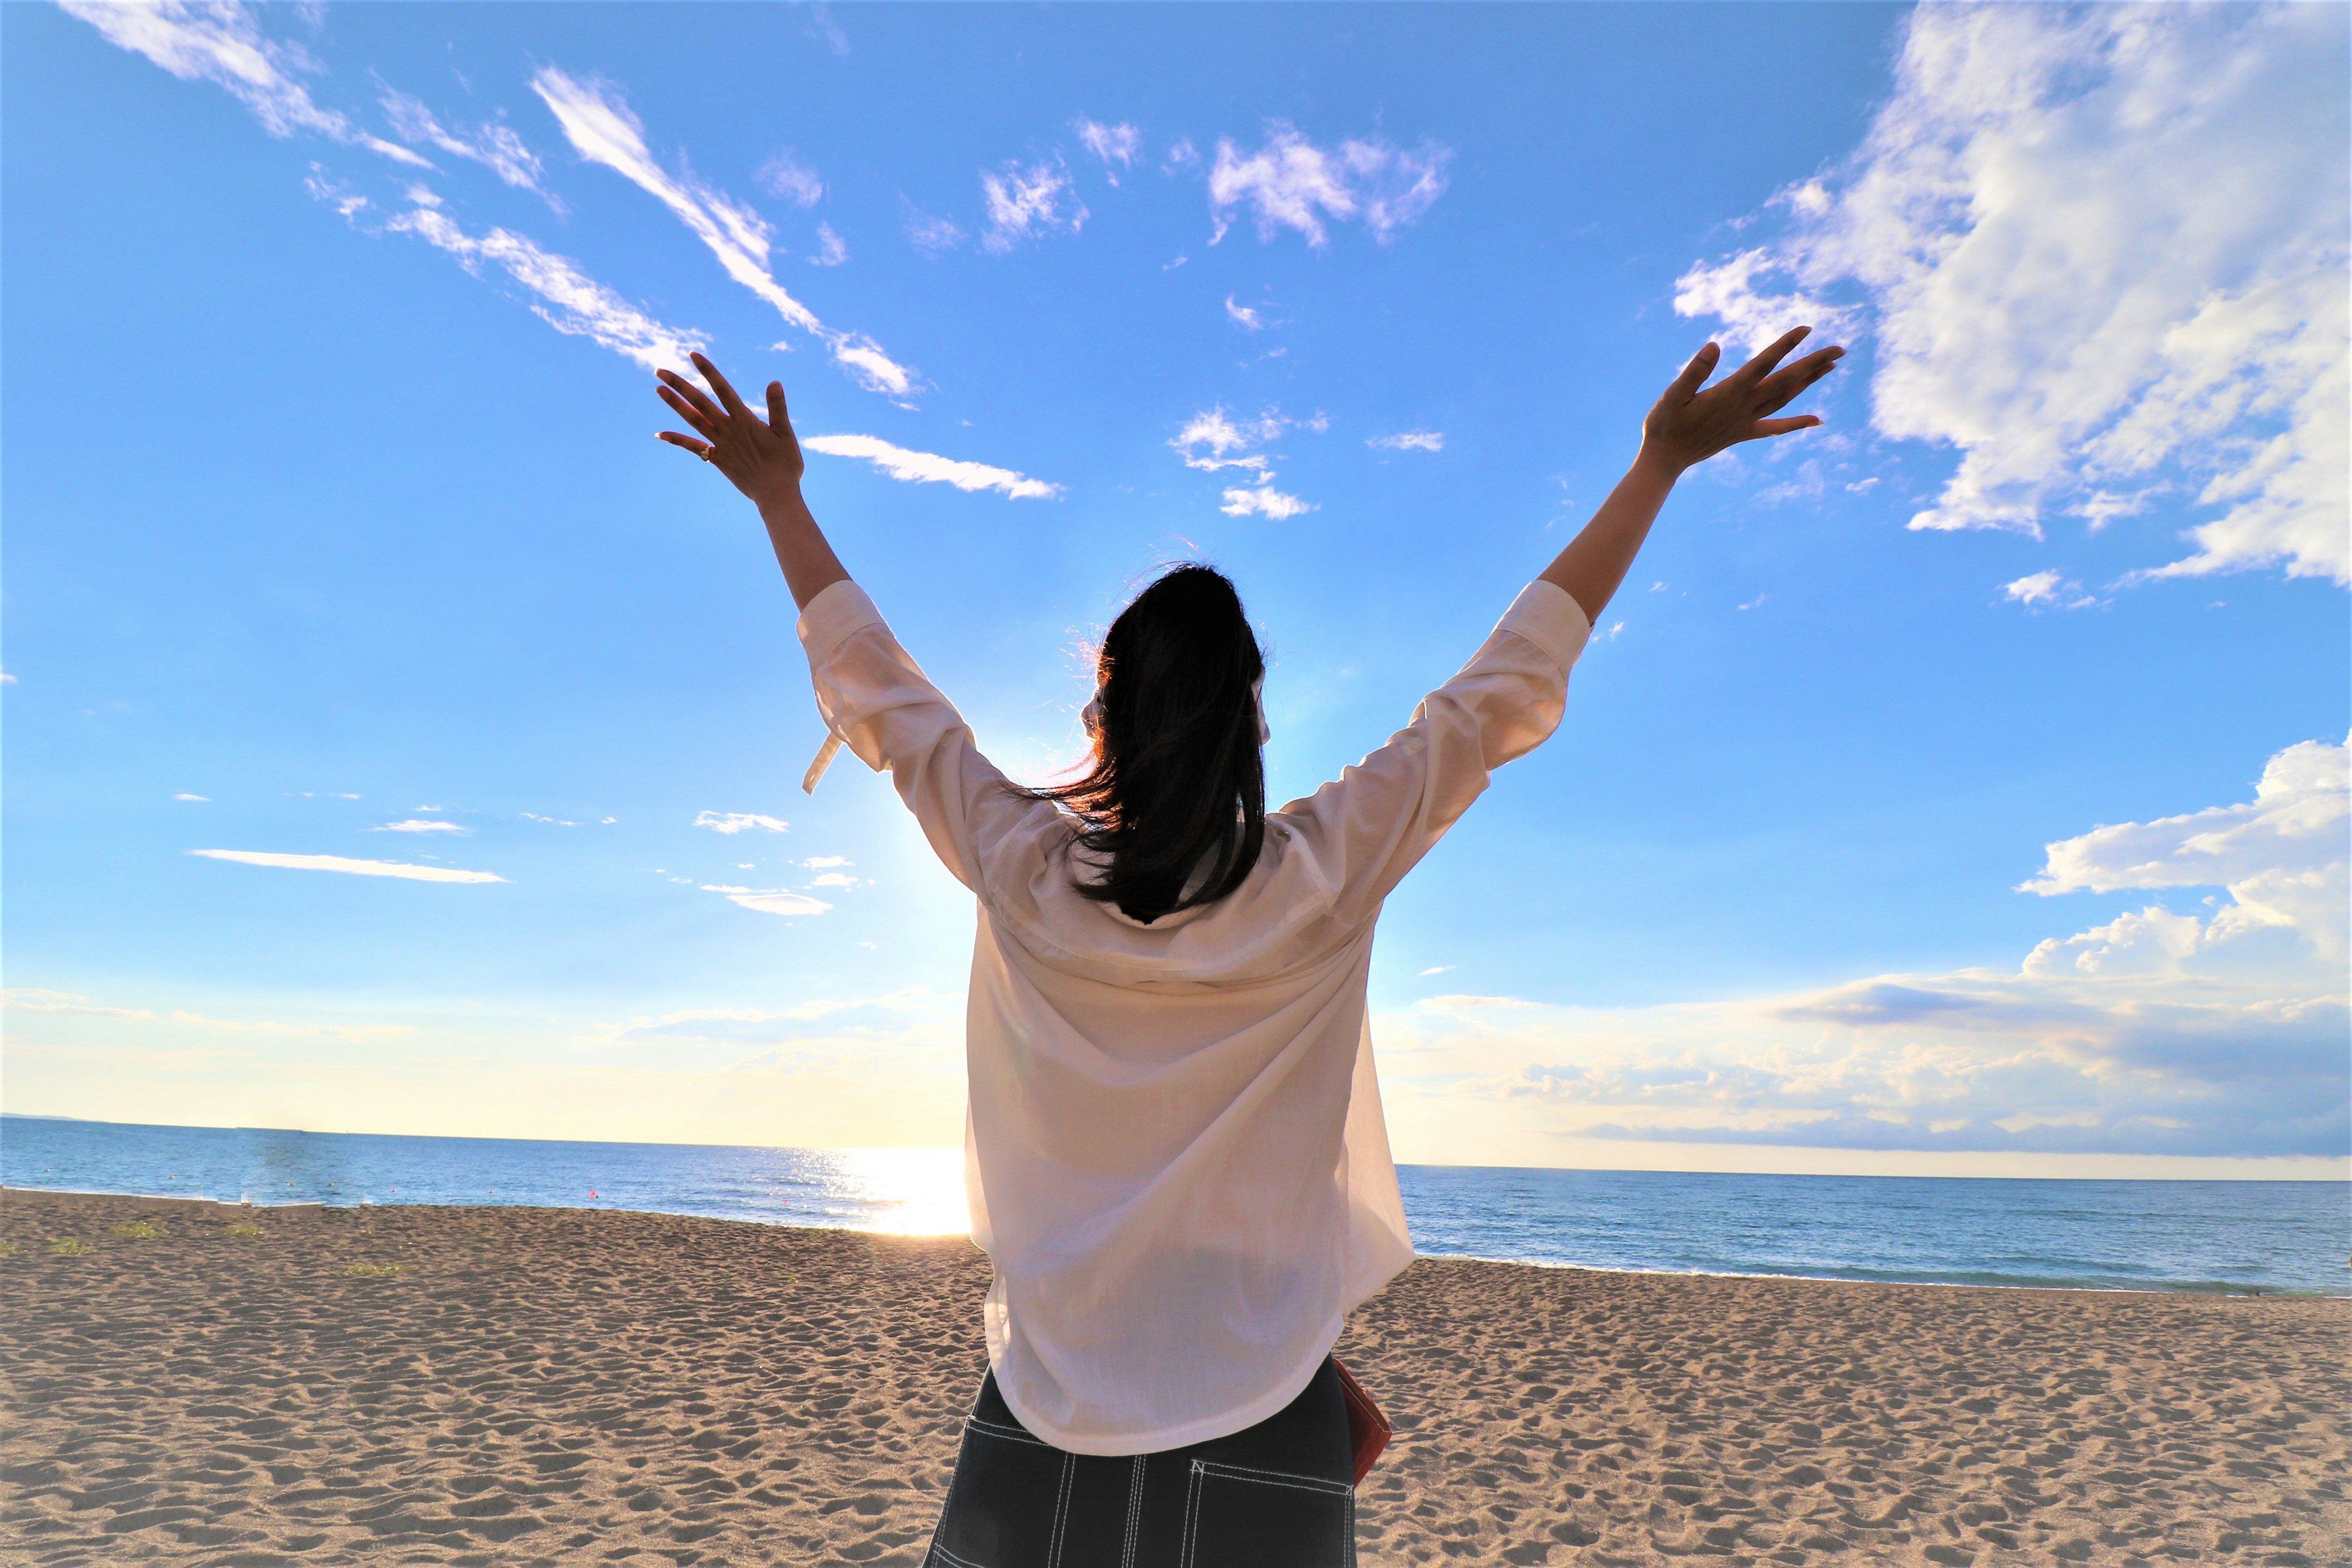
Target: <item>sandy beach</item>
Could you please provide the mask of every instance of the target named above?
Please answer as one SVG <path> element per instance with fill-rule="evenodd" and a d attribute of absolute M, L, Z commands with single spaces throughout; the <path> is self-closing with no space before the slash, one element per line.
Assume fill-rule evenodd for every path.
<path fill-rule="evenodd" d="M 478 1208 L 247 1209 L 201 1203 L 8 1192 L 0 1202 L 0 1363 L 7 1410 L 0 1501 L 0 1561 L 14 1563 L 919 1563 L 984 1358 L 978 1328 L 987 1261 L 967 1244 L 614 1212 Z M 1359 1313 L 1339 1352 L 1381 1399 L 1400 1431 L 1360 1500 L 1365 1563 L 2065 1563 L 2352 1562 L 2352 1302 L 1687 1278 L 1423 1260 Z"/>

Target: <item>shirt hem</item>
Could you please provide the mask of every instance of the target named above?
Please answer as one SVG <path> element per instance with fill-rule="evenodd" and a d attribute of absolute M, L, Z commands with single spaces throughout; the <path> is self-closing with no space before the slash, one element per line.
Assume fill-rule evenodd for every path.
<path fill-rule="evenodd" d="M 1062 1451 L 1094 1457 L 1122 1457 L 1162 1452 L 1229 1436 L 1255 1426 L 1287 1406 L 1306 1390 L 1336 1344 L 1344 1326 L 1344 1315 L 1332 1319 L 1312 1342 L 1320 1347 L 1276 1383 L 1269 1393 L 1238 1408 L 1177 1426 L 1147 1432 L 1086 1437 L 1060 1430 L 1024 1409 L 1016 1390 L 1000 1375 L 997 1389 L 1025 1429 Z"/>

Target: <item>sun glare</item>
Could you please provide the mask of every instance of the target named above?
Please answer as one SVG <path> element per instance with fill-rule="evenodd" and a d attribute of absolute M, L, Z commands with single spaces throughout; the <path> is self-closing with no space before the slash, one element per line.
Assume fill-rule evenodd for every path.
<path fill-rule="evenodd" d="M 969 1235 L 970 1224 L 963 1178 L 963 1152 L 960 1148 L 841 1150 L 835 1152 L 843 1178 L 858 1198 L 874 1208 L 869 1228 L 887 1233 L 908 1235 Z"/>

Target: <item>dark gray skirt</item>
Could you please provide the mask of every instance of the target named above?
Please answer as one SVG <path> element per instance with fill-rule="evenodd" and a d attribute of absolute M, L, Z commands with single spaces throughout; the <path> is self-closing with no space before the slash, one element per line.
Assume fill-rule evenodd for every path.
<path fill-rule="evenodd" d="M 927 1568 L 1354 1568 L 1352 1446 L 1339 1374 L 1328 1358 L 1306 1390 L 1284 1410 L 1239 1434 L 1177 1449 L 1118 1458 L 1076 1455 L 1054 1447 L 1024 1429 L 1003 1399 L 992 1373 L 985 1378 L 965 1430 L 950 1492 L 926 1562 Z"/>

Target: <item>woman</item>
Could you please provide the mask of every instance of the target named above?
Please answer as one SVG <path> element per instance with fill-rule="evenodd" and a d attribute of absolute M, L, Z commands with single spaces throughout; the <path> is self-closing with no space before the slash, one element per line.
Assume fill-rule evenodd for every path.
<path fill-rule="evenodd" d="M 1206 566 L 1179 566 L 1145 589 L 1109 628 L 1087 716 L 1093 765 L 1076 783 L 1045 791 L 1014 787 L 979 752 L 964 721 L 906 654 L 837 559 L 801 497 L 803 462 L 776 383 L 763 423 L 702 355 L 693 359 L 710 393 L 666 370 L 659 395 L 693 429 L 660 437 L 705 458 L 758 505 L 792 593 L 828 741 L 807 787 L 838 743 L 892 778 L 948 868 L 978 896 L 978 931 L 969 1002 L 967 1179 L 974 1239 L 993 1260 L 984 1318 L 989 1361 L 929 1561 L 938 1568 L 1245 1568 L 1353 1563 L 1352 1453 L 1339 1374 L 1328 1356 L 1347 1317 L 1412 1257 L 1381 1110 L 1365 1009 L 1373 930 L 1385 896 L 1486 785 L 1492 769 L 1539 744 L 1561 718 L 1569 671 L 1681 471 L 1733 444 L 1819 425 L 1811 416 L 1768 418 L 1834 367 L 1838 347 L 1780 365 L 1809 329 L 1799 328 L 1711 388 L 1717 345 L 1704 347 L 1646 416 L 1639 457 L 1584 530 L 1517 599 L 1481 649 L 1388 743 L 1309 797 L 1265 811 L 1260 758 L 1262 656 L 1230 583 Z"/>

